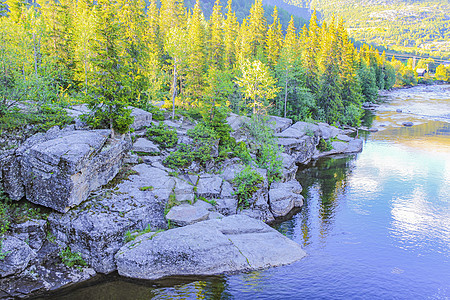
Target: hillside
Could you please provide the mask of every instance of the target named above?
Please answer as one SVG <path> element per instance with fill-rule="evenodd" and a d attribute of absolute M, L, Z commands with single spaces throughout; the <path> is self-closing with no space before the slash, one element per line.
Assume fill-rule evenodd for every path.
<path fill-rule="evenodd" d="M 286 3 L 286 1 L 280 0 L 263 0 L 263 3 L 265 12 L 265 16 L 269 23 L 270 23 L 272 19 L 273 7 L 276 6 L 278 10 L 279 16 L 284 30 L 286 29 L 291 16 L 292 14 L 294 17 L 294 21 L 296 28 L 300 28 L 307 23 L 310 17 L 310 9 L 304 7 Z M 240 22 L 249 15 L 250 9 L 254 1 L 242 0 L 232 0 L 232 7 L 236 14 L 237 19 Z M 211 14 L 215 1 L 215 0 L 200 0 L 202 10 L 207 20 Z M 193 8 L 195 4 L 196 0 L 185 0 L 185 5 L 189 8 Z M 221 0 L 222 6 L 226 8 L 227 0 Z M 223 7 L 223 13 L 225 10 Z"/>
<path fill-rule="evenodd" d="M 431 55 L 437 57 L 450 58 L 450 3 L 445 0 L 312 0 L 308 3 L 303 0 L 284 0 L 290 3 L 305 7 L 306 6 L 320 10 L 324 16 L 325 20 L 330 19 L 334 13 L 345 20 L 351 36 L 356 40 L 387 47 L 392 50 Z"/>

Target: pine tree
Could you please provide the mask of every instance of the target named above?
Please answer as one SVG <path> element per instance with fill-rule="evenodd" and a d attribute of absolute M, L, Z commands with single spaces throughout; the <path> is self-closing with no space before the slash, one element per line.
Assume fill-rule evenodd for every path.
<path fill-rule="evenodd" d="M 235 45 L 237 34 L 238 36 L 239 26 L 235 14 L 232 10 L 231 5 L 233 0 L 228 0 L 226 17 L 224 21 L 224 65 L 226 69 L 231 69 L 236 61 L 236 43 Z"/>
<path fill-rule="evenodd" d="M 89 116 L 88 121 L 93 127 L 108 127 L 121 133 L 128 131 L 129 127 L 133 120 L 130 115 L 131 111 L 127 108 L 126 97 L 127 99 L 127 92 L 124 88 L 124 82 L 127 75 L 120 57 L 123 34 L 121 25 L 117 16 L 118 12 L 117 4 L 111 0 L 100 0 L 95 9 L 95 16 L 96 24 L 95 39 L 92 44 L 92 50 L 93 56 L 92 63 L 94 72 L 91 83 L 92 98 L 88 104 L 93 113 Z"/>
<path fill-rule="evenodd" d="M 324 23 L 322 26 L 322 48 L 320 54 L 319 68 L 320 73 L 319 82 L 319 88 L 317 96 L 317 102 L 320 110 L 319 115 L 320 118 L 329 123 L 336 122 L 339 120 L 339 115 L 343 112 L 342 97 L 342 82 L 339 73 L 339 64 L 338 60 L 339 50 L 338 38 L 333 23 L 329 27 Z"/>
<path fill-rule="evenodd" d="M 317 23 L 317 17 L 315 9 L 310 20 L 308 33 L 307 40 L 303 43 L 304 47 L 302 54 L 302 58 L 303 64 L 305 70 L 306 82 L 306 86 L 310 91 L 314 93 L 318 93 L 319 87 L 318 79 L 319 77 L 318 58 L 320 50 L 320 28 Z"/>
<path fill-rule="evenodd" d="M 281 48 L 283 40 L 283 35 L 280 22 L 278 16 L 278 11 L 276 7 L 275 7 L 272 15 L 273 19 L 273 23 L 269 27 L 267 33 L 266 41 L 265 45 L 266 55 L 269 63 L 272 67 L 277 63 Z"/>
<path fill-rule="evenodd" d="M 84 85 L 84 90 L 87 92 L 89 84 L 89 74 L 91 74 L 91 62 L 92 58 L 91 47 L 91 43 L 95 33 L 94 24 L 95 26 L 93 11 L 93 4 L 85 0 L 78 0 L 75 12 L 75 17 L 76 19 L 74 31 L 74 38 L 76 46 L 74 55 L 75 63 L 75 80 L 82 82 Z"/>
<path fill-rule="evenodd" d="M 147 45 L 144 41 L 144 31 L 148 28 L 147 19 L 144 12 L 145 6 L 145 0 L 119 0 L 118 3 L 119 8 L 118 19 L 121 24 L 123 33 L 124 35 L 122 40 L 123 44 L 122 50 L 120 54 L 123 65 L 125 67 L 128 74 L 126 83 L 124 82 L 124 88 L 128 89 L 127 93 L 131 102 L 135 105 L 142 105 L 140 102 L 140 93 L 144 88 L 146 81 L 143 75 L 143 67 L 148 51 Z"/>
<path fill-rule="evenodd" d="M 48 0 L 43 3 L 41 8 L 43 21 L 46 27 L 46 32 L 43 42 L 43 51 L 46 55 L 48 60 L 49 68 L 56 70 L 57 74 L 55 74 L 55 88 L 68 86 L 73 77 L 72 72 L 74 68 L 74 28 L 73 24 L 74 4 L 73 0 L 63 0 L 56 2 L 53 0 Z"/>
<path fill-rule="evenodd" d="M 213 8 L 213 12 L 210 18 L 209 25 L 208 48 L 208 66 L 215 66 L 219 69 L 223 67 L 224 53 L 224 19 L 221 10 L 220 0 L 216 0 Z"/>
<path fill-rule="evenodd" d="M 278 62 L 277 68 L 279 71 L 280 77 L 284 84 L 284 117 L 286 117 L 287 113 L 288 91 L 290 83 L 295 77 L 294 69 L 297 55 L 297 41 L 293 17 L 291 17 L 285 38 L 283 44 L 283 49 L 282 47 L 280 58 Z"/>
<path fill-rule="evenodd" d="M 188 71 L 186 74 L 186 92 L 189 98 L 193 100 L 199 99 L 201 98 L 204 85 L 205 59 L 204 31 L 203 24 L 204 21 L 202 12 L 200 8 L 199 0 L 197 0 L 192 13 L 189 19 L 188 36 L 189 36 L 188 53 L 187 63 L 188 67 Z"/>
<path fill-rule="evenodd" d="M 264 42 L 266 39 L 266 34 L 267 30 L 266 25 L 266 20 L 264 16 L 264 11 L 262 3 L 262 0 L 255 0 L 250 10 L 250 14 L 248 17 L 248 30 L 247 35 L 251 49 L 251 53 L 254 58 L 263 59 Z"/>
<path fill-rule="evenodd" d="M 177 27 L 180 28 L 184 26 L 186 22 L 186 11 L 183 0 L 161 0 L 160 14 L 159 16 L 160 26 L 161 33 L 165 36 L 171 28 Z"/>
<path fill-rule="evenodd" d="M 187 34 L 185 29 L 178 27 L 173 27 L 167 32 L 164 44 L 165 51 L 169 54 L 171 58 L 170 63 L 172 67 L 172 80 L 171 87 L 172 109 L 172 119 L 176 118 L 175 117 L 175 102 L 178 91 L 177 87 L 178 85 L 178 74 L 180 67 L 186 62 L 187 52 Z"/>

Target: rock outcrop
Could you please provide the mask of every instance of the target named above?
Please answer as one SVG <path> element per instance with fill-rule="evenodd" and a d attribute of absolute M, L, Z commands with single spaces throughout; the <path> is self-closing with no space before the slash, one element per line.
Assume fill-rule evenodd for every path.
<path fill-rule="evenodd" d="M 166 231 L 155 234 L 151 233 L 143 235 L 137 240 L 124 245 L 115 256 L 119 274 L 127 277 L 154 280 L 170 276 L 189 275 L 214 275 L 256 270 L 289 264 L 301 259 L 306 255 L 299 245 L 262 222 L 245 216 L 236 215 L 221 219 L 204 221 L 196 224 Z"/>
<path fill-rule="evenodd" d="M 109 182 L 117 173 L 122 165 L 122 161 L 131 146 L 130 140 L 123 137 L 112 139 L 110 130 L 75 130 L 70 126 L 62 130 L 57 127 L 52 128 L 46 134 L 37 134 L 25 141 L 25 143 L 4 159 L 6 163 L 1 165 L 3 176 L 3 187 L 11 199 L 19 200 L 25 196 L 28 201 L 63 212 L 87 199 L 90 192 Z"/>

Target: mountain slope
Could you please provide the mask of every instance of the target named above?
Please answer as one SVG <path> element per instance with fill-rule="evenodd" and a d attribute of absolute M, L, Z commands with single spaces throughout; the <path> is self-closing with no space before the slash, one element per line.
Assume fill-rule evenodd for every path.
<path fill-rule="evenodd" d="M 295 27 L 300 28 L 307 23 L 310 17 L 310 12 L 309 8 L 306 8 L 289 4 L 281 0 L 263 0 L 265 14 L 268 24 L 272 22 L 273 7 L 276 6 L 278 10 L 280 19 L 284 29 L 286 29 L 291 15 L 294 16 Z M 232 7 L 236 14 L 237 19 L 240 22 L 249 15 L 250 8 L 254 2 L 253 0 L 232 0 Z M 200 4 L 206 19 L 208 19 L 212 12 L 215 0 L 200 0 Z M 196 0 L 185 0 L 186 7 L 191 8 L 195 5 Z M 224 7 L 227 5 L 227 0 L 221 0 L 222 10 L 224 14 L 226 12 Z"/>
<path fill-rule="evenodd" d="M 320 10 L 326 20 L 330 20 L 333 14 L 343 18 L 346 22 L 350 35 L 356 40 L 387 47 L 390 49 L 422 54 L 430 54 L 437 57 L 450 57 L 450 4 L 448 0 L 311 0 L 309 4 L 302 0 L 286 0 L 298 5 L 309 6 Z"/>

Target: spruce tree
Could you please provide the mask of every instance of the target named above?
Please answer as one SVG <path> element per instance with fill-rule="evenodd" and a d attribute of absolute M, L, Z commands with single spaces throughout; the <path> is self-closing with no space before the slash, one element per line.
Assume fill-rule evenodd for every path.
<path fill-rule="evenodd" d="M 265 46 L 266 54 L 269 64 L 274 67 L 277 62 L 280 52 L 282 46 L 283 38 L 283 34 L 281 28 L 281 24 L 278 17 L 278 11 L 276 7 L 275 7 L 272 15 L 273 19 L 273 23 L 268 27 L 266 41 Z"/>
<path fill-rule="evenodd" d="M 232 69 L 236 61 L 236 45 L 235 43 L 237 35 L 238 35 L 239 27 L 235 14 L 232 10 L 231 5 L 233 0 L 228 0 L 226 17 L 224 21 L 224 46 L 223 44 L 224 52 L 224 65 L 226 69 Z"/>
<path fill-rule="evenodd" d="M 95 36 L 92 46 L 93 60 L 92 58 L 93 74 L 91 83 L 91 99 L 88 105 L 92 111 L 87 120 L 93 127 L 102 128 L 108 127 L 121 133 L 127 132 L 133 120 L 130 115 L 131 111 L 127 107 L 126 100 L 128 96 L 124 84 L 127 75 L 120 57 L 123 34 L 122 27 L 118 18 L 118 8 L 116 2 L 111 0 L 100 0 L 95 9 L 95 13 L 96 27 Z"/>
<path fill-rule="evenodd" d="M 186 95 L 192 100 L 200 99 L 202 97 L 204 86 L 205 58 L 205 50 L 204 31 L 203 22 L 204 24 L 203 14 L 201 10 L 199 0 L 197 0 L 192 13 L 189 19 L 188 36 L 189 36 L 188 53 L 187 64 L 188 66 L 186 74 Z"/>

